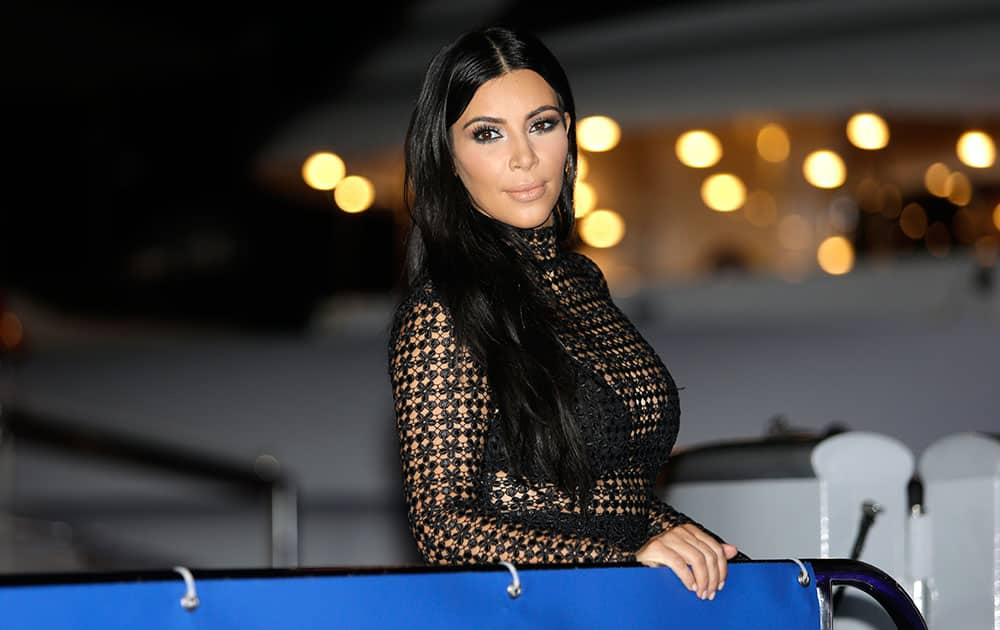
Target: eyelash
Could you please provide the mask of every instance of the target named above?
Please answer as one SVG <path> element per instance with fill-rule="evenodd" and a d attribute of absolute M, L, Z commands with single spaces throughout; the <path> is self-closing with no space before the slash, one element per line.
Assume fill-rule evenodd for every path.
<path fill-rule="evenodd" d="M 500 134 L 500 130 L 495 126 L 483 124 L 474 128 L 471 135 L 474 141 L 484 144 L 494 142 L 500 138 L 495 137 L 482 137 L 484 133 Z M 539 131 L 542 133 L 546 133 L 558 126 L 560 119 L 552 117 L 538 119 L 532 122 L 529 129 L 533 129 L 540 124 L 544 125 Z"/>

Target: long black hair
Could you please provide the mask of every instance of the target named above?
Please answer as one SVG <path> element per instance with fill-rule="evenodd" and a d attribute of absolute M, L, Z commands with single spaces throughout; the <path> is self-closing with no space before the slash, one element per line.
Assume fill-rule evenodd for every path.
<path fill-rule="evenodd" d="M 524 231 L 479 213 L 454 169 L 450 131 L 482 84 L 514 70 L 529 69 L 540 75 L 555 92 L 561 113 L 569 114 L 567 166 L 554 212 L 554 227 L 559 245 L 569 243 L 573 226 L 573 185 L 576 174 L 575 104 L 566 74 L 552 52 L 534 35 L 509 28 L 494 26 L 466 32 L 440 50 L 430 61 L 408 127 L 405 144 L 405 199 L 412 220 L 406 246 L 406 279 L 411 291 L 429 279 L 453 318 L 456 338 L 485 369 L 499 415 L 500 433 L 513 475 L 520 478 L 543 476 L 579 500 L 594 486 L 582 436 L 573 415 L 573 381 L 569 376 L 570 359 L 555 333 L 553 307 L 530 267 L 538 263 L 522 236 Z"/>

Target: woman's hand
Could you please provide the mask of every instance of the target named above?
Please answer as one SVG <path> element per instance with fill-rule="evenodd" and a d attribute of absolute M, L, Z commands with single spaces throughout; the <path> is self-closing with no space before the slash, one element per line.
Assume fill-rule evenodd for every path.
<path fill-rule="evenodd" d="M 636 552 L 636 560 L 647 566 L 665 566 L 671 568 L 688 589 L 694 592 L 702 599 L 714 599 L 716 591 L 723 589 L 728 567 L 727 561 L 736 555 L 738 549 L 730 544 L 720 543 L 697 526 L 692 524 L 682 524 L 674 527 L 652 538 Z"/>

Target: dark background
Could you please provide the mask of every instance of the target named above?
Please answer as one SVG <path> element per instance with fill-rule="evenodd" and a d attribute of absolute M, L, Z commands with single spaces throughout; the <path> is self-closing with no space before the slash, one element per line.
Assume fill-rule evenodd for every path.
<path fill-rule="evenodd" d="M 8 10 L 3 45 L 8 157 L 6 196 L 0 228 L 0 289 L 17 290 L 54 309 L 91 317 L 152 319 L 254 329 L 299 329 L 319 300 L 344 291 L 385 291 L 397 281 L 400 233 L 390 212 L 376 210 L 353 216 L 284 196 L 262 185 L 252 170 L 254 156 L 276 126 L 287 122 L 309 106 L 342 96 L 352 83 L 365 80 L 353 71 L 360 61 L 405 27 L 411 3 L 267 3 L 258 8 L 243 4 L 220 8 L 210 3 L 177 3 L 119 7 L 19 2 Z M 569 9 L 515 1 L 483 12 L 482 20 L 539 28 L 611 17 L 662 3 L 578 4 Z"/>

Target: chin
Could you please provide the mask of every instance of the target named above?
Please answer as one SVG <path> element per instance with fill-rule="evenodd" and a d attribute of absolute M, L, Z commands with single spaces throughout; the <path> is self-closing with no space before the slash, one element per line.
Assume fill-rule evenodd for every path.
<path fill-rule="evenodd" d="M 528 211 L 524 210 L 501 214 L 494 217 L 499 220 L 515 227 L 528 229 L 540 227 L 547 222 L 554 212 L 554 208 L 550 206 L 547 210 L 533 210 Z"/>

